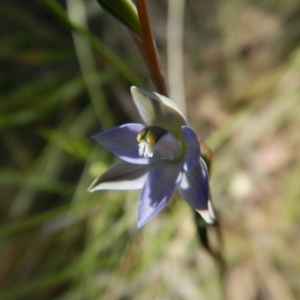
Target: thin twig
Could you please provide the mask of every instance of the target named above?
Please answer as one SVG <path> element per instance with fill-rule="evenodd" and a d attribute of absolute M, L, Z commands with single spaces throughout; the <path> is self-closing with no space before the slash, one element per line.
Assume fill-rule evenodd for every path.
<path fill-rule="evenodd" d="M 215 248 L 212 248 L 208 236 L 208 227 L 198 213 L 193 209 L 194 213 L 194 218 L 197 231 L 198 239 L 200 244 L 212 257 L 215 261 L 218 267 L 219 278 L 220 280 L 220 284 L 222 291 L 222 300 L 227 298 L 225 286 L 225 280 L 227 268 L 223 255 L 223 236 L 221 228 L 219 221 L 216 222 L 215 226 L 212 228 L 216 235 L 218 244 Z M 212 167 L 212 152 L 210 148 L 203 141 L 199 141 L 201 146 L 201 156 L 204 160 L 207 166 L 210 178 Z M 218 216 L 217 211 L 215 211 L 218 220 Z"/>

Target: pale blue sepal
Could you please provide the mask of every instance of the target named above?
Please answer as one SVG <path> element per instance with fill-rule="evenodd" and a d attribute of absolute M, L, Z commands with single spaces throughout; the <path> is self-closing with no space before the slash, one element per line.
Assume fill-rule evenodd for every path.
<path fill-rule="evenodd" d="M 160 163 L 150 172 L 146 180 L 140 196 L 138 211 L 138 221 L 137 225 L 139 229 L 140 228 L 158 214 L 165 206 L 176 189 L 178 185 L 181 178 L 181 174 L 180 170 L 181 168 L 180 164 L 168 163 Z"/>
<path fill-rule="evenodd" d="M 207 205 L 210 195 L 209 191 L 208 178 L 207 174 L 203 168 L 200 162 L 198 161 L 197 165 L 192 169 L 188 172 L 183 172 L 181 182 L 179 186 L 179 190 L 181 195 L 191 206 L 197 210 L 200 209 L 207 209 Z"/>
<path fill-rule="evenodd" d="M 112 153 L 117 156 L 121 159 L 127 162 L 135 164 L 148 164 L 154 162 L 156 158 L 147 158 L 139 156 L 139 149 L 137 140 L 137 136 L 140 131 L 144 128 L 144 125 L 136 123 L 130 123 L 123 125 L 107 130 L 98 134 L 93 137 L 96 141 Z"/>
<path fill-rule="evenodd" d="M 185 171 L 189 171 L 193 168 L 199 163 L 200 151 L 200 147 L 197 136 L 194 130 L 187 126 L 182 126 L 182 137 L 184 150 L 183 167 Z"/>
<path fill-rule="evenodd" d="M 93 182 L 88 189 L 89 192 L 92 192 L 96 190 L 130 190 L 141 189 L 143 186 L 147 176 L 149 172 L 155 165 L 141 165 L 131 164 L 120 160 L 111 166 L 109 169 L 96 179 Z"/>
<path fill-rule="evenodd" d="M 199 163 L 192 169 L 188 172 L 183 172 L 182 178 L 179 187 L 179 191 L 181 195 L 187 203 L 193 207 L 203 218 L 208 224 L 215 224 L 216 219 L 211 200 L 209 184 L 209 176 L 207 168 L 205 163 L 201 157 Z"/>

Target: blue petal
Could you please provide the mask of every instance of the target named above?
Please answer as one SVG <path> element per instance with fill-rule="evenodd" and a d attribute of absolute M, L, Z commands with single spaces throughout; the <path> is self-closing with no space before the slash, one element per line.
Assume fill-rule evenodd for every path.
<path fill-rule="evenodd" d="M 196 133 L 189 127 L 187 126 L 182 126 L 182 137 L 184 145 L 184 150 L 185 152 L 183 160 L 184 160 L 183 167 L 185 171 L 188 171 L 195 167 L 198 164 L 200 155 L 200 147 Z"/>
<path fill-rule="evenodd" d="M 156 160 L 153 158 L 146 158 L 139 156 L 138 149 L 137 135 L 144 127 L 144 125 L 135 123 L 124 124 L 124 125 L 107 130 L 96 135 L 92 138 L 95 138 L 97 142 L 124 161 L 135 164 L 147 164 Z"/>
<path fill-rule="evenodd" d="M 180 180 L 181 176 L 181 168 L 180 164 L 169 163 L 165 162 L 161 162 L 150 172 L 148 177 L 142 190 L 139 202 L 138 215 L 138 224 L 137 224 L 139 228 L 149 221 L 161 211 L 165 206 L 174 192 Z"/>
<path fill-rule="evenodd" d="M 143 165 L 131 164 L 120 160 L 113 165 L 93 182 L 88 189 L 88 191 L 92 192 L 96 190 L 130 190 L 141 189 L 143 186 L 147 177 L 148 173 L 155 165 Z"/>
<path fill-rule="evenodd" d="M 201 158 L 197 165 L 188 172 L 183 172 L 182 178 L 179 186 L 179 190 L 181 195 L 191 206 L 197 210 L 207 209 L 208 201 L 210 197 L 209 182 L 208 174 L 207 169 Z"/>

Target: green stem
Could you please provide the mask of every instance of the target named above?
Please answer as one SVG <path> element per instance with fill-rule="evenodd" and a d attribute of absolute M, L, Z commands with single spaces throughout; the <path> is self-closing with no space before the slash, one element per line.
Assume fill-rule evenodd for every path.
<path fill-rule="evenodd" d="M 153 82 L 158 92 L 162 94 L 167 96 L 167 91 L 164 76 L 162 72 L 159 64 L 158 53 L 152 33 L 149 21 L 147 9 L 146 5 L 145 0 L 136 0 L 136 5 L 139 17 L 141 27 L 143 35 L 143 39 L 145 46 L 144 48 L 147 52 L 147 56 L 148 60 L 147 65 L 149 69 Z"/>

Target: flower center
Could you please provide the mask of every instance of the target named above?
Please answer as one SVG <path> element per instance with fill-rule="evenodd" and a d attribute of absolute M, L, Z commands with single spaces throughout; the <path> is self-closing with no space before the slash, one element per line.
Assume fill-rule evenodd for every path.
<path fill-rule="evenodd" d="M 139 155 L 145 157 L 153 157 L 154 154 L 158 154 L 161 160 L 168 160 L 172 161 L 176 159 L 180 156 L 182 151 L 177 141 L 173 135 L 166 130 L 160 127 L 156 126 L 150 126 L 144 128 L 137 136 L 137 140 L 139 144 Z"/>

